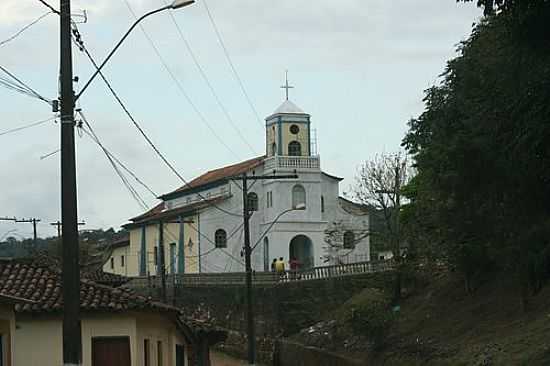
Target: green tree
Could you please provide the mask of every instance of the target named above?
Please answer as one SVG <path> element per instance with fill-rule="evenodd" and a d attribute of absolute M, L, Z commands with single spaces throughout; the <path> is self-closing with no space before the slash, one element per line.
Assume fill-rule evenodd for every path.
<path fill-rule="evenodd" d="M 441 244 L 438 253 L 465 274 L 466 288 L 471 290 L 471 280 L 482 270 L 496 268 L 516 274 L 521 289 L 523 305 L 529 288 L 534 288 L 533 269 L 546 265 L 533 263 L 544 257 L 548 247 L 544 233 L 548 233 L 550 214 L 550 172 L 548 168 L 550 161 L 550 54 L 550 30 L 542 26 L 550 14 L 548 1 L 496 2 L 501 12 L 485 19 L 475 27 L 471 36 L 458 47 L 460 55 L 449 62 L 441 83 L 427 90 L 425 98 L 426 109 L 419 117 L 409 122 L 409 130 L 402 143 L 414 158 L 419 173 L 410 192 L 413 199 L 408 213 L 410 222 L 422 223 L 423 235 Z M 429 233 L 429 227 L 439 229 Z"/>

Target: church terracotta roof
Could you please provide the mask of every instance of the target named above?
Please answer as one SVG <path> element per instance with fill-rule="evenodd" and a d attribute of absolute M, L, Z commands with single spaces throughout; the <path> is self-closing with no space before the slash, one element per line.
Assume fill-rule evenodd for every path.
<path fill-rule="evenodd" d="M 238 163 L 209 171 L 190 181 L 189 184 L 183 186 L 169 193 L 163 195 L 159 198 L 163 198 L 176 195 L 213 183 L 244 173 L 262 164 L 266 157 L 267 156 L 261 156 Z"/>
<path fill-rule="evenodd" d="M 143 214 L 130 219 L 131 223 L 122 226 L 128 229 L 138 224 L 141 224 L 152 221 L 157 221 L 161 219 L 167 219 L 191 213 L 222 201 L 226 199 L 226 197 L 214 197 L 214 198 L 196 202 L 185 206 L 169 210 L 165 210 L 165 202 L 161 202 L 156 206 Z"/>
<path fill-rule="evenodd" d="M 63 305 L 61 286 L 61 276 L 59 272 L 28 261 L 0 261 L 0 295 L 31 300 L 32 303 L 22 301 L 15 305 L 15 312 L 39 313 L 44 312 L 53 313 L 62 311 Z M 158 311 L 179 312 L 177 308 L 157 302 L 145 297 L 136 294 L 128 288 L 114 288 L 98 284 L 87 279 L 82 279 L 80 287 L 81 311 L 102 311 L 117 312 L 129 310 Z"/>

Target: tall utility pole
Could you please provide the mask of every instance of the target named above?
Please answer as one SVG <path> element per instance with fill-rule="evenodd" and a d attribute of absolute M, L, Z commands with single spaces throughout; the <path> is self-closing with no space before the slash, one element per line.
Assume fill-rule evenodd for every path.
<path fill-rule="evenodd" d="M 248 356 L 248 361 L 249 365 L 255 365 L 256 353 L 255 331 L 254 322 L 254 307 L 252 285 L 252 274 L 251 257 L 252 249 L 250 243 L 250 233 L 249 220 L 251 215 L 248 203 L 248 180 L 264 180 L 287 179 L 295 179 L 299 177 L 295 174 L 291 175 L 249 176 L 245 173 L 240 176 L 232 177 L 231 180 L 240 180 L 242 184 L 243 201 L 244 239 L 245 264 L 246 276 L 247 319 Z"/>
<path fill-rule="evenodd" d="M 62 328 L 63 350 L 63 365 L 68 366 L 81 365 L 81 352 L 80 293 L 79 245 L 78 234 L 76 178 L 74 132 L 75 123 L 74 116 L 74 103 L 75 99 L 73 85 L 71 26 L 71 0 L 60 0 L 60 79 L 61 127 L 61 192 L 62 250 L 62 281 L 63 307 L 63 324 Z"/>
<path fill-rule="evenodd" d="M 55 226 L 57 227 L 57 231 L 58 237 L 59 239 L 61 236 L 61 228 L 62 224 L 61 221 L 58 220 L 58 221 L 50 223 L 50 225 Z M 84 221 L 78 222 L 77 226 L 78 225 L 79 226 L 85 225 L 85 222 Z"/>
<path fill-rule="evenodd" d="M 40 219 L 33 218 L 31 219 L 16 219 L 15 222 L 18 223 L 32 223 L 33 225 L 33 244 L 35 247 L 36 249 L 37 241 L 37 223 L 41 221 Z"/>

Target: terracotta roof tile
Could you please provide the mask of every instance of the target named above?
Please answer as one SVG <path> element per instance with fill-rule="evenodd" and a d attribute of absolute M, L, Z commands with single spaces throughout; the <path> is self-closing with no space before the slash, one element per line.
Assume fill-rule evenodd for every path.
<path fill-rule="evenodd" d="M 13 296 L 34 301 L 34 303 L 18 303 L 15 307 L 16 312 L 58 312 L 62 310 L 63 306 L 61 287 L 61 277 L 58 271 L 42 267 L 38 264 L 19 261 L 0 261 L 0 295 Z M 177 308 L 153 301 L 149 298 L 137 295 L 129 289 L 108 287 L 83 278 L 80 285 L 81 311 L 93 311 L 97 310 L 106 311 L 142 310 L 153 311 L 167 311 L 178 312 Z"/>
<path fill-rule="evenodd" d="M 137 217 L 130 219 L 135 224 L 162 219 L 172 218 L 187 213 L 192 212 L 222 201 L 228 197 L 214 197 L 214 198 L 201 201 L 197 202 L 181 207 L 169 210 L 164 210 L 164 202 L 161 203 L 154 208 L 147 212 Z M 132 226 L 132 224 L 127 224 L 123 227 L 128 228 Z"/>
<path fill-rule="evenodd" d="M 195 188 L 227 178 L 244 173 L 262 164 L 266 157 L 265 156 L 261 156 L 238 163 L 213 170 L 207 172 L 194 179 L 188 184 L 162 196 L 168 196 L 176 193 L 180 193 Z"/>

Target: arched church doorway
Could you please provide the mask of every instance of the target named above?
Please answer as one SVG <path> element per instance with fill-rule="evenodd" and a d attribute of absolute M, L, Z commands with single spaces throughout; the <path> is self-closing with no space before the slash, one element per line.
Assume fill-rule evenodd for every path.
<path fill-rule="evenodd" d="M 300 263 L 300 269 L 305 269 L 310 268 L 314 266 L 314 258 L 313 247 L 312 242 L 310 238 L 304 235 L 297 235 L 290 241 L 289 248 L 289 261 L 296 258 Z"/>

